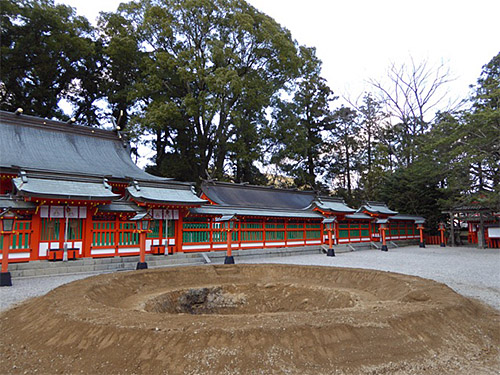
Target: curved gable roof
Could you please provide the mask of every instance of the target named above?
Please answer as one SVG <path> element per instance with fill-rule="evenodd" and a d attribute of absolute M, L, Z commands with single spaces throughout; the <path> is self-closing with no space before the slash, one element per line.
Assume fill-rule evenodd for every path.
<path fill-rule="evenodd" d="M 128 144 L 122 140 L 117 132 L 71 124 L 24 115 L 19 116 L 9 112 L 0 111 L 0 168 L 24 169 L 30 171 L 39 171 L 101 177 L 105 176 L 122 179 L 153 180 L 157 181 L 166 180 L 147 173 L 135 165 L 131 159 Z"/>
<path fill-rule="evenodd" d="M 394 215 L 398 213 L 398 212 L 389 209 L 388 207 L 385 203 L 379 202 L 367 202 L 357 210 L 360 212 L 366 211 L 370 213 L 375 214 Z"/>
<path fill-rule="evenodd" d="M 325 196 L 317 197 L 312 204 L 319 208 L 320 210 L 335 213 L 353 213 L 357 210 L 355 210 L 346 205 L 345 201 L 340 198 L 329 197 Z"/>
<path fill-rule="evenodd" d="M 201 199 L 194 193 L 190 184 L 186 183 L 178 183 L 170 182 L 172 183 L 154 184 L 137 184 L 127 187 L 127 191 L 130 196 L 137 201 L 157 203 L 177 203 L 189 205 L 199 205 L 207 203 L 205 200 Z"/>

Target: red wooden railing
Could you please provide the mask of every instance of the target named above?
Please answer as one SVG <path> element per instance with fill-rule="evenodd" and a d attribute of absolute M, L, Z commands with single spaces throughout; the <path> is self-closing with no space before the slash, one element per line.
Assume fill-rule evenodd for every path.
<path fill-rule="evenodd" d="M 431 245 L 440 245 L 441 243 L 441 237 L 440 235 L 436 235 L 432 236 L 426 235 L 425 237 L 424 235 L 425 242 L 426 244 Z M 447 243 L 447 239 L 446 235 L 444 239 L 445 243 L 446 245 Z"/>

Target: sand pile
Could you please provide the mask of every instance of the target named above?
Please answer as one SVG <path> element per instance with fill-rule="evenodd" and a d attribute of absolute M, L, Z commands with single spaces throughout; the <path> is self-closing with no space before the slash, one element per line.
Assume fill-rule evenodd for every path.
<path fill-rule="evenodd" d="M 0 373 L 80 373 L 257 374 L 291 373 L 296 374 L 391 374 L 395 373 L 458 374 L 495 374 L 499 368 L 500 314 L 496 310 L 458 295 L 445 285 L 415 277 L 369 270 L 277 265 L 236 265 L 189 267 L 109 274 L 73 282 L 3 313 L 0 318 L 1 341 Z"/>

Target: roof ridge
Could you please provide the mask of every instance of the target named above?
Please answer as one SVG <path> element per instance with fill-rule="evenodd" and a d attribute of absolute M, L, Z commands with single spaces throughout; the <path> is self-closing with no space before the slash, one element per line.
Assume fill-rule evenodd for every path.
<path fill-rule="evenodd" d="M 186 189 L 186 190 L 190 190 L 194 187 L 194 183 L 188 182 L 177 181 L 173 179 L 165 178 L 165 180 L 151 181 L 147 181 L 139 179 L 135 179 L 140 187 L 153 188 L 164 188 L 169 186 L 176 187 L 182 187 Z"/>
<path fill-rule="evenodd" d="M 111 139 L 122 142 L 124 142 L 115 130 L 110 130 L 73 123 L 68 123 L 60 120 L 48 119 L 36 116 L 21 114 L 23 115 L 17 115 L 11 112 L 0 110 L 0 123 L 10 125 L 17 125 L 21 121 L 23 126 L 29 126 L 38 128 L 49 131 L 50 130 L 77 134 L 98 137 Z"/>
<path fill-rule="evenodd" d="M 204 185 L 213 185 L 211 186 L 224 185 L 234 187 L 249 188 L 256 189 L 280 191 L 289 192 L 299 193 L 316 194 L 315 190 L 300 190 L 296 188 L 294 189 L 290 189 L 278 188 L 274 186 L 270 185 L 255 185 L 247 183 L 240 183 L 221 181 L 207 180 L 203 180 L 202 183 Z"/>
<path fill-rule="evenodd" d="M 250 206 L 242 206 L 226 205 L 217 204 L 213 205 L 209 205 L 208 207 L 216 207 L 228 209 L 233 209 L 231 208 L 240 209 L 246 209 L 265 210 L 269 210 L 271 209 L 277 211 L 289 211 L 293 210 L 302 211 L 311 211 L 313 210 L 309 208 L 309 206 L 301 208 L 293 208 L 276 207 L 278 208 L 272 207 Z"/>
<path fill-rule="evenodd" d="M 387 208 L 387 204 L 385 202 L 373 201 L 366 201 L 365 204 L 372 206 L 370 205 L 386 206 Z"/>
<path fill-rule="evenodd" d="M 345 199 L 341 197 L 326 196 L 320 195 L 319 194 L 318 199 L 323 200 L 328 200 L 336 202 L 343 203 L 345 204 Z"/>

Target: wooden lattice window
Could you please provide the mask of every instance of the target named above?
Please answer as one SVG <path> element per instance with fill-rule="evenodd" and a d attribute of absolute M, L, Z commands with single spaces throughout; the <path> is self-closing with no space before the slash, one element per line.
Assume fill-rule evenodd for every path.
<path fill-rule="evenodd" d="M 14 231 L 16 232 L 12 236 L 12 243 L 10 248 L 15 250 L 16 249 L 29 249 L 30 247 L 31 226 L 31 222 L 29 220 L 23 221 L 16 221 Z M 2 236 L 0 246 L 3 246 L 3 238 Z"/>
<path fill-rule="evenodd" d="M 187 221 L 183 221 L 183 243 L 209 243 L 210 239 L 210 224 L 209 219 L 203 218 L 192 218 Z"/>
<path fill-rule="evenodd" d="M 69 219 L 68 222 L 68 240 L 80 240 L 84 237 L 82 235 L 83 233 L 83 220 L 81 219 Z"/>
<path fill-rule="evenodd" d="M 136 222 L 119 222 L 119 241 L 118 246 L 131 246 L 139 244 L 139 234 L 136 229 Z"/>
<path fill-rule="evenodd" d="M 318 230 L 313 231 L 310 230 L 306 231 L 306 238 L 309 239 L 320 239 L 321 237 L 321 232 L 322 231 Z"/>
<path fill-rule="evenodd" d="M 56 219 L 42 218 L 41 221 L 41 241 L 48 241 L 46 242 L 54 241 L 58 241 L 60 237 L 59 238 L 60 232 L 60 220 Z"/>
<path fill-rule="evenodd" d="M 93 222 L 93 226 L 92 247 L 110 247 L 115 245 L 115 221 L 100 221 L 98 222 Z"/>

